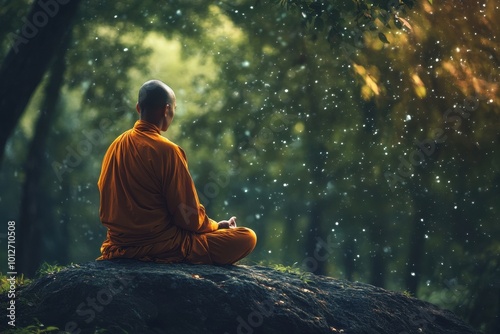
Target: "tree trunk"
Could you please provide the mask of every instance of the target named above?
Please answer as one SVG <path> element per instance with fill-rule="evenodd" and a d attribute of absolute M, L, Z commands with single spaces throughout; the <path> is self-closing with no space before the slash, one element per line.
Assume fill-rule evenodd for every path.
<path fill-rule="evenodd" d="M 65 55 L 71 39 L 71 32 L 66 32 L 63 43 L 58 50 L 50 71 L 50 76 L 44 94 L 44 99 L 36 126 L 35 132 L 31 142 L 25 164 L 25 179 L 22 196 L 20 218 L 20 253 L 20 271 L 29 276 L 33 276 L 41 262 L 43 252 L 42 248 L 43 224 L 48 224 L 51 222 L 43 222 L 44 215 L 42 214 L 39 199 L 44 196 L 43 192 L 40 188 L 40 181 L 45 165 L 44 153 L 49 131 L 57 115 L 56 111 L 61 89 L 63 85 L 65 69 Z"/>
<path fill-rule="evenodd" d="M 33 93 L 41 81 L 51 61 L 58 50 L 62 40 L 77 12 L 77 7 L 81 0 L 63 1 L 59 0 L 51 1 L 34 1 L 30 12 L 27 17 L 23 19 L 24 25 L 17 34 L 11 32 L 8 36 L 12 46 L 0 68 L 0 111 L 2 115 L 2 121 L 0 125 L 0 163 L 2 162 L 6 144 L 8 139 L 12 133 L 25 109 Z"/>
<path fill-rule="evenodd" d="M 420 180 L 414 180 L 410 182 L 410 189 L 414 207 L 414 213 L 410 229 L 409 240 L 409 252 L 407 266 L 405 276 L 405 282 L 407 290 L 413 295 L 417 294 L 418 288 L 422 275 L 425 252 L 425 235 L 427 232 L 429 223 L 432 218 L 433 204 L 430 193 L 426 190 L 430 180 L 429 171 L 423 169 L 422 165 L 415 168 L 415 178 L 419 177 Z"/>
<path fill-rule="evenodd" d="M 323 139 L 317 131 L 325 120 L 321 114 L 321 110 L 314 87 L 316 86 L 315 81 L 317 77 L 315 70 L 317 66 L 314 61 L 314 57 L 310 57 L 307 53 L 307 47 L 303 39 L 300 40 L 304 45 L 301 46 L 300 60 L 306 63 L 308 73 L 307 76 L 308 80 L 306 84 L 307 109 L 310 115 L 310 119 L 306 122 L 306 135 L 304 139 L 308 154 L 307 159 L 309 166 L 310 181 L 312 181 L 311 198 L 311 203 L 309 211 L 309 232 L 306 238 L 306 251 L 309 257 L 314 258 L 314 266 L 310 267 L 315 274 L 326 275 L 328 258 L 320 253 L 328 252 L 319 240 L 327 235 L 324 230 L 323 217 L 327 207 L 327 201 L 323 192 L 328 182 L 324 168 L 327 162 L 326 148 Z"/>
<path fill-rule="evenodd" d="M 356 269 L 356 264 L 354 258 L 357 251 L 356 247 L 356 243 L 355 243 L 353 238 L 349 235 L 344 242 L 342 246 L 343 258 L 344 276 L 346 280 L 353 281 L 354 279 L 354 273 Z"/>
<path fill-rule="evenodd" d="M 369 283 L 376 286 L 384 288 L 386 283 L 386 274 L 387 262 L 384 253 L 383 248 L 385 233 L 384 225 L 386 221 L 382 221 L 375 213 L 372 217 L 374 223 L 372 227 L 369 227 L 370 239 L 371 248 L 374 249 L 370 262 L 370 279 Z"/>
<path fill-rule="evenodd" d="M 372 221 L 372 225 L 368 227 L 370 246 L 373 251 L 370 258 L 369 277 L 370 284 L 381 287 L 385 287 L 386 281 L 387 261 L 383 250 L 386 236 L 386 213 L 384 201 L 381 197 L 375 196 L 370 199 L 367 205 L 373 209 L 368 210 L 369 214 L 368 218 Z M 374 136 L 373 132 L 377 125 L 383 128 L 383 119 L 381 116 L 384 112 L 378 108 L 375 100 L 372 98 L 363 102 L 361 106 L 365 126 L 363 127 L 365 135 L 363 137 L 362 147 L 369 147 Z M 375 194 L 379 193 L 379 184 L 375 183 L 376 184 L 366 185 L 369 194 Z M 380 174 L 379 179 L 374 181 L 383 183 L 383 176 Z M 381 141 L 380 134 L 377 134 L 378 140 Z M 359 90 L 359 96 L 362 96 L 361 90 Z"/>

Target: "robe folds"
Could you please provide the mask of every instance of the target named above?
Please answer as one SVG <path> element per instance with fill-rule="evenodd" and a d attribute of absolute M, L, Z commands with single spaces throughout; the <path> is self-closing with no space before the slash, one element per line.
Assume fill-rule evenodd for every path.
<path fill-rule="evenodd" d="M 165 262 L 188 262 L 200 264 L 225 264 L 234 263 L 250 253 L 256 245 L 256 234 L 248 228 L 218 229 L 218 224 L 207 216 L 205 209 L 200 203 L 195 187 L 188 169 L 186 155 L 180 147 L 161 135 L 159 127 L 140 119 L 133 128 L 120 135 L 110 146 L 103 159 L 101 172 L 98 183 L 100 194 L 100 220 L 107 229 L 107 236 L 101 247 L 101 255 L 98 260 L 118 258 L 133 258 L 146 261 Z"/>

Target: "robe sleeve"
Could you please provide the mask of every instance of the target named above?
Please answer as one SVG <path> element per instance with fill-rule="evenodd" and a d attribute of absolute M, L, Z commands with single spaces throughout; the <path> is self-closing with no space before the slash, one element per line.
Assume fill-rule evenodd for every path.
<path fill-rule="evenodd" d="M 164 168 L 163 192 L 167 203 L 167 208 L 172 218 L 173 223 L 182 229 L 197 233 L 205 233 L 214 231 L 218 229 L 218 223 L 208 217 L 205 211 L 204 206 L 200 204 L 196 189 L 193 181 L 188 169 L 186 156 L 183 150 L 176 145 L 168 155 L 166 165 Z"/>

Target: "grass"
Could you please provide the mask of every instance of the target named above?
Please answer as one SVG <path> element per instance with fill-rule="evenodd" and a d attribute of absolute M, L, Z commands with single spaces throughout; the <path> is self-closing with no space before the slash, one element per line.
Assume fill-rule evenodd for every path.
<path fill-rule="evenodd" d="M 34 324 L 30 325 L 26 327 L 9 329 L 1 333 L 10 334 L 31 334 L 54 333 L 63 333 L 58 327 L 52 326 L 46 326 L 39 321 L 38 319 L 34 319 Z M 67 266 L 63 266 L 56 264 L 51 264 L 44 262 L 36 272 L 35 278 L 40 278 L 45 276 L 54 274 L 68 267 L 72 267 L 79 266 L 72 263 Z M 7 279 L 10 277 L 1 273 L 0 274 L 0 294 L 3 294 L 9 291 L 10 287 L 10 283 Z M 20 287 L 24 286 L 31 283 L 32 279 L 29 279 L 22 274 L 16 276 L 16 290 Z"/>
<path fill-rule="evenodd" d="M 57 273 L 66 268 L 71 267 L 71 268 L 78 267 L 78 265 L 73 263 L 70 264 L 65 266 L 58 265 L 57 263 L 53 264 L 50 264 L 46 262 L 44 262 L 37 271 L 36 275 L 38 279 L 39 278 L 44 276 L 51 275 Z"/>
<path fill-rule="evenodd" d="M 36 324 L 21 328 L 15 328 L 4 331 L 3 333 L 8 334 L 31 334 L 52 333 L 61 333 L 61 332 L 58 327 L 52 326 L 45 326 L 36 319 L 35 318 L 35 323 Z"/>
<path fill-rule="evenodd" d="M 414 297 L 410 291 L 406 290 L 402 292 L 403 295 L 409 298 L 413 298 Z"/>
<path fill-rule="evenodd" d="M 270 268 L 280 272 L 290 274 L 297 275 L 299 279 L 305 283 L 311 282 L 310 281 L 310 279 L 311 273 L 297 266 L 297 262 L 295 263 L 291 266 L 287 266 L 282 264 L 270 263 L 263 261 L 257 263 L 257 266 L 258 265 Z"/>
<path fill-rule="evenodd" d="M 51 264 L 44 262 L 36 272 L 35 278 L 40 278 L 45 276 L 54 274 L 66 268 L 71 267 L 73 268 L 79 265 L 72 263 L 66 266 L 62 266 L 57 264 Z M 6 293 L 10 288 L 10 283 L 6 280 L 10 277 L 0 272 L 0 294 Z M 23 275 L 25 274 L 16 275 L 16 288 L 24 286 L 30 283 L 33 279 L 28 278 Z M 45 333 L 44 331 L 39 333 Z"/>
<path fill-rule="evenodd" d="M 285 273 L 291 274 L 299 276 L 299 279 L 303 281 L 304 283 L 308 283 L 310 280 L 311 273 L 304 270 L 300 268 L 295 266 L 295 264 L 291 266 L 287 266 L 280 264 L 274 264 L 271 268 L 280 272 Z"/>
<path fill-rule="evenodd" d="M 0 274 L 0 294 L 3 294 L 10 290 L 10 283 L 6 280 L 10 277 L 1 273 Z M 16 284 L 16 288 L 17 287 L 23 286 L 29 284 L 32 280 L 27 278 L 22 274 L 15 277 Z"/>

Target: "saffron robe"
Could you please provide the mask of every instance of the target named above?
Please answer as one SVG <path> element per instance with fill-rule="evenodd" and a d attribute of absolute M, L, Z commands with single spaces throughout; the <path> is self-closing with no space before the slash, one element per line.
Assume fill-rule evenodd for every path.
<path fill-rule="evenodd" d="M 203 206 L 200 202 L 188 168 L 186 155 L 180 147 L 161 135 L 158 127 L 143 120 L 138 120 L 133 128 L 120 135 L 110 146 L 104 157 L 98 184 L 100 195 L 100 220 L 107 229 L 107 236 L 101 247 L 101 255 L 98 260 L 118 258 L 134 258 L 146 261 L 167 262 L 187 262 L 203 264 L 227 264 L 236 262 L 251 252 L 257 243 L 254 231 L 246 228 L 218 229 L 218 223 L 208 217 Z"/>

